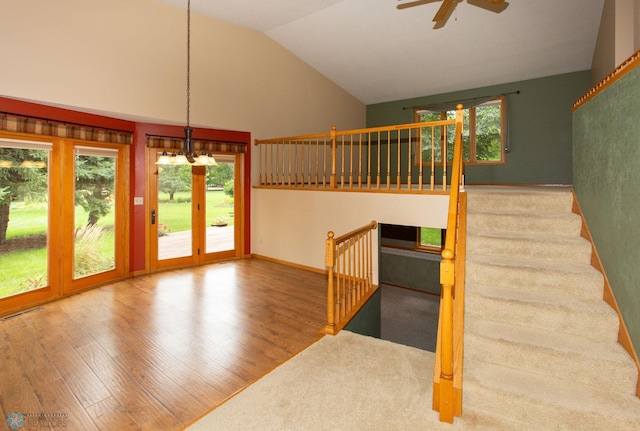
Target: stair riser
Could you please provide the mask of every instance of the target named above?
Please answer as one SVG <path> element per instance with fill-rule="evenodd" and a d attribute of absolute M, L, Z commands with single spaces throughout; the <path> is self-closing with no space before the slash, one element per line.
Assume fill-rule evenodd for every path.
<path fill-rule="evenodd" d="M 561 216 L 547 217 L 541 215 L 493 213 L 477 213 L 470 210 L 467 216 L 467 227 L 469 232 L 476 233 L 486 232 L 489 233 L 514 233 L 547 236 L 579 236 L 581 228 L 581 221 L 580 217 L 574 214 L 566 214 Z"/>
<path fill-rule="evenodd" d="M 497 430 L 558 430 L 558 424 L 566 424 L 568 412 L 566 408 L 560 406 L 535 402 L 510 393 L 488 390 L 476 382 L 471 375 L 466 375 L 465 380 L 464 416 L 465 424 L 469 423 L 475 429 Z M 608 415 L 598 414 L 594 412 L 571 412 L 571 430 L 611 430 L 622 431 L 637 430 L 637 424 L 631 420 L 620 420 Z"/>
<path fill-rule="evenodd" d="M 515 193 L 487 193 L 472 191 L 468 195 L 468 209 L 475 211 L 493 211 L 500 210 L 512 212 L 537 213 L 548 212 L 572 212 L 573 198 L 570 192 L 562 193 L 547 193 L 541 194 L 533 193 L 529 194 Z"/>
<path fill-rule="evenodd" d="M 465 345 L 468 359 L 509 366 L 532 372 L 542 372 L 556 379 L 565 380 L 569 382 L 577 382 L 598 387 L 614 387 L 623 393 L 633 394 L 635 390 L 636 380 L 632 378 L 634 370 L 629 368 L 629 361 L 620 362 L 600 360 L 589 355 L 590 351 L 580 354 L 559 351 L 534 345 L 514 343 L 502 340 L 467 333 L 465 337 Z"/>
<path fill-rule="evenodd" d="M 467 292 L 465 304 L 466 317 L 513 324 L 579 336 L 599 342 L 615 342 L 617 338 L 618 319 L 615 313 L 604 313 L 597 314 L 592 311 L 560 308 L 540 307 L 535 304 L 502 300 L 491 298 L 481 295 L 474 295 Z"/>
<path fill-rule="evenodd" d="M 489 256 L 508 257 L 529 260 L 540 260 L 569 263 L 572 264 L 589 264 L 591 261 L 591 246 L 588 241 L 559 243 L 555 242 L 552 244 L 542 241 L 523 239 L 500 238 L 475 235 L 467 235 L 467 254 L 471 256 L 475 254 Z"/>
<path fill-rule="evenodd" d="M 529 267 L 507 267 L 499 265 L 493 265 L 467 258 L 466 267 L 466 277 L 469 282 L 473 279 L 473 283 L 522 290 L 526 292 L 531 291 L 546 293 L 556 296 L 561 295 L 574 296 L 578 298 L 593 300 L 602 300 L 604 284 L 602 275 L 594 270 L 583 273 L 561 272 Z M 524 286 L 523 280 L 528 280 Z"/>

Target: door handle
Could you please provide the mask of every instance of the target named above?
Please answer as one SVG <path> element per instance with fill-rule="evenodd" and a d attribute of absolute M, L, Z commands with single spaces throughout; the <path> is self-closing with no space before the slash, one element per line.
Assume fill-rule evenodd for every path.
<path fill-rule="evenodd" d="M 156 223 L 156 213 L 155 209 L 153 210 L 151 210 L 151 223 L 152 225 Z"/>

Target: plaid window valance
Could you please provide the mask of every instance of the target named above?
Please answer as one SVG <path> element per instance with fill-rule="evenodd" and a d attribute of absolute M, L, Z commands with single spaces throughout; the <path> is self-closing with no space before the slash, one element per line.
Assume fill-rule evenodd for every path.
<path fill-rule="evenodd" d="M 132 144 L 133 140 L 133 133 L 128 131 L 115 130 L 78 124 L 62 123 L 51 120 L 22 116 L 6 113 L 0 113 L 0 130 L 40 135 L 53 136 L 61 138 L 68 138 L 88 141 L 116 143 L 123 144 Z"/>
<path fill-rule="evenodd" d="M 192 142 L 194 150 L 199 152 L 204 150 L 209 153 L 246 153 L 246 143 L 205 140 L 194 139 Z M 180 150 L 183 146 L 183 139 L 169 137 L 147 136 L 147 146 L 153 148 L 158 148 L 170 150 Z"/>

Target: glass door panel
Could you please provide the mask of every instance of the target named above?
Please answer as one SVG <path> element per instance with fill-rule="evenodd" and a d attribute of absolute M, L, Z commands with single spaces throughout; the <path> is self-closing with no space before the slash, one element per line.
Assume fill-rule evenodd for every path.
<path fill-rule="evenodd" d="M 157 249 L 157 260 L 164 260 L 192 256 L 192 222 L 191 165 L 161 165 L 157 167 L 157 212 L 154 221 L 157 225 L 157 234 L 158 238 Z"/>
<path fill-rule="evenodd" d="M 206 254 L 235 250 L 235 211 L 234 198 L 235 176 L 235 161 L 233 157 L 216 156 L 217 166 L 207 166 L 206 172 L 205 215 L 206 224 L 205 249 Z"/>
<path fill-rule="evenodd" d="M 117 150 L 88 147 L 75 147 L 75 211 L 74 258 L 73 278 L 76 279 L 115 269 L 115 210 L 116 194 Z"/>
<path fill-rule="evenodd" d="M 51 143 L 5 140 L 0 138 L 0 299 L 45 287 L 49 285 L 49 257 L 48 250 L 49 228 L 49 162 Z"/>

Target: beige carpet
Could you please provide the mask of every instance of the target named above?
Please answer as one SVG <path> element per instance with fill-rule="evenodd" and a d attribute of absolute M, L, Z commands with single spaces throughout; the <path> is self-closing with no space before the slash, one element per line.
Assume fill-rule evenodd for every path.
<path fill-rule="evenodd" d="M 591 244 L 580 236 L 581 218 L 572 212 L 573 197 L 570 189 L 558 187 L 473 187 L 468 190 L 468 222 L 466 280 L 464 407 L 465 425 L 504 430 L 640 430 L 640 400 L 634 396 L 638 374 L 634 361 L 617 342 L 619 324 L 616 313 L 602 300 L 604 283 L 603 275 L 590 265 Z"/>
<path fill-rule="evenodd" d="M 618 329 L 617 314 L 602 300 L 603 276 L 590 265 L 590 244 L 580 237 L 580 217 L 571 212 L 572 196 L 569 189 L 555 188 L 546 189 L 498 188 L 469 188 L 466 278 L 465 352 L 463 404 L 463 418 L 456 418 L 453 425 L 439 423 L 437 413 L 431 410 L 433 353 L 343 331 L 335 337 L 327 336 L 237 395 L 191 426 L 188 430 L 339 430 L 466 430 L 503 431 L 520 430 L 640 431 L 640 400 L 634 394 L 638 373 L 634 362 L 616 341 Z"/>
<path fill-rule="evenodd" d="M 278 430 L 282 431 L 297 430 L 305 431 L 324 430 L 460 430 L 461 422 L 453 426 L 439 423 L 438 414 L 431 409 L 434 354 L 418 349 L 352 333 L 342 330 L 338 335 L 325 337 L 217 408 L 187 429 L 191 431 L 204 430 Z"/>

